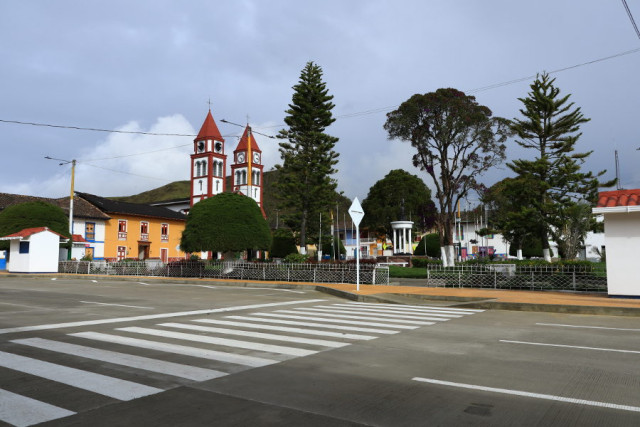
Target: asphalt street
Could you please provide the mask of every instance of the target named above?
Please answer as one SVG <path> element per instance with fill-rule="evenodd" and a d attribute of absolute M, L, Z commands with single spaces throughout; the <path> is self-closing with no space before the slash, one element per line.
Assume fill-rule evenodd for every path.
<path fill-rule="evenodd" d="M 403 305 L 352 302 L 315 291 L 264 287 L 230 287 L 204 282 L 185 284 L 120 280 L 0 277 L 0 425 L 72 425 L 237 426 L 286 425 L 325 426 L 370 425 L 393 426 L 438 425 L 640 425 L 640 318 L 470 309 L 458 303 Z"/>

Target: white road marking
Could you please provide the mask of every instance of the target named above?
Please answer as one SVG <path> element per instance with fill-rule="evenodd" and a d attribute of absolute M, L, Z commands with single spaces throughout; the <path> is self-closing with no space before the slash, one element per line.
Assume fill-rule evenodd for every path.
<path fill-rule="evenodd" d="M 596 329 L 611 330 L 628 331 L 635 332 L 640 332 L 640 329 L 620 328 L 607 327 L 593 326 L 572 325 L 564 324 L 541 323 L 540 323 L 536 323 L 536 325 L 547 326 L 563 327 L 574 328 Z"/>
<path fill-rule="evenodd" d="M 185 340 L 225 346 L 239 348 L 297 356 L 307 356 L 318 352 L 297 348 L 251 342 L 222 338 L 183 333 L 136 327 L 128 327 L 126 328 L 118 328 L 118 330 L 135 333 Z"/>
<path fill-rule="evenodd" d="M 89 304 L 93 304 L 107 306 L 114 306 L 130 308 L 150 309 L 154 309 L 154 307 L 137 306 L 131 305 L 126 305 L 111 303 L 106 303 L 87 301 L 79 301 L 82 303 Z"/>
<path fill-rule="evenodd" d="M 344 319 L 367 320 L 379 322 L 391 322 L 387 325 L 391 327 L 396 327 L 396 323 L 402 324 L 419 325 L 433 325 L 434 322 L 419 321 L 413 320 L 394 319 L 372 316 L 361 316 L 341 314 L 331 312 L 329 313 L 304 310 L 277 310 L 276 313 L 304 314 L 314 316 L 326 317 Z M 445 321 L 449 319 L 439 319 L 439 321 Z M 344 321 L 344 323 L 348 323 L 348 321 Z"/>
<path fill-rule="evenodd" d="M 94 283 L 98 283 L 98 281 L 96 280 L 90 280 Z"/>
<path fill-rule="evenodd" d="M 58 279 L 56 278 L 51 278 L 52 281 L 56 281 Z"/>
<path fill-rule="evenodd" d="M 450 317 L 461 317 L 472 314 L 476 314 L 473 312 L 467 312 L 450 310 L 432 309 L 423 309 L 405 308 L 401 306 L 395 307 L 384 307 L 368 306 L 348 304 L 332 304 L 324 307 L 331 307 L 333 306 L 344 307 L 348 309 L 354 309 L 372 311 L 377 311 L 391 313 L 398 313 L 416 315 L 426 315 Z"/>
<path fill-rule="evenodd" d="M 213 289 L 217 289 L 220 288 L 216 286 L 202 285 L 192 285 L 192 286 L 206 288 Z"/>
<path fill-rule="evenodd" d="M 304 310 L 351 314 L 373 315 L 381 317 L 389 317 L 403 319 L 432 320 L 436 321 L 447 320 L 450 318 L 459 318 L 464 316 L 459 315 L 432 313 L 417 314 L 419 313 L 394 312 L 383 310 L 363 308 L 332 308 L 325 306 L 316 306 L 312 308 L 304 308 Z"/>
<path fill-rule="evenodd" d="M 0 352 L 0 366 L 10 369 L 47 379 L 121 400 L 126 401 L 162 392 L 162 389 L 157 388 L 99 374 L 26 357 L 9 353 Z"/>
<path fill-rule="evenodd" d="M 554 347 L 569 348 L 590 350 L 603 351 L 614 352 L 629 353 L 640 354 L 640 351 L 635 350 L 613 349 L 601 348 L 582 346 L 565 345 L 557 344 L 544 343 L 530 342 L 517 341 L 507 340 L 498 340 L 501 342 L 508 343 L 521 344 L 543 346 L 549 346 Z"/>
<path fill-rule="evenodd" d="M 357 305 L 379 307 L 383 306 L 384 307 L 397 308 L 417 310 L 439 310 L 460 312 L 462 313 L 467 312 L 471 313 L 482 312 L 486 311 L 483 309 L 470 309 L 449 307 L 433 306 L 411 305 L 405 305 L 382 303 L 377 303 L 355 302 L 350 302 L 349 305 Z"/>
<path fill-rule="evenodd" d="M 42 402 L 37 400 L 0 389 L 0 420 L 15 426 L 28 426 L 73 415 L 76 413 L 74 412 Z"/>
<path fill-rule="evenodd" d="M 371 340 L 377 338 L 376 336 L 353 334 L 337 332 L 325 331 L 315 329 L 299 328 L 288 327 L 241 322 L 229 321 L 210 319 L 195 319 L 194 322 L 232 326 L 249 328 L 254 329 L 261 329 L 295 333 L 318 336 L 324 336 L 356 340 Z"/>
<path fill-rule="evenodd" d="M 220 377 L 227 375 L 226 373 L 219 371 L 191 366 L 144 357 L 106 350 L 97 349 L 89 347 L 67 343 L 38 338 L 30 338 L 26 339 L 12 340 L 11 342 L 47 350 L 81 357 L 134 368 L 198 381 L 202 381 Z"/>
<path fill-rule="evenodd" d="M 267 319 L 258 317 L 244 316 L 225 316 L 226 318 L 240 320 L 256 321 L 269 323 L 280 324 L 303 326 L 319 327 L 329 329 L 363 332 L 385 334 L 397 334 L 399 331 L 385 329 L 365 328 L 353 326 L 335 325 L 331 325 L 320 323 L 309 322 L 289 320 L 271 319 Z M 260 313 L 253 313 L 257 315 Z"/>
<path fill-rule="evenodd" d="M 337 323 L 345 325 L 351 325 L 370 326 L 391 328 L 398 329 L 416 329 L 420 326 L 403 325 L 384 323 L 349 320 L 342 320 L 333 318 L 329 319 L 320 317 L 296 315 L 283 314 L 277 313 L 252 313 L 252 315 L 283 318 L 288 319 L 307 320 L 311 320 L 315 322 Z M 433 322 L 420 322 L 424 325 L 433 325 Z M 303 314 L 302 312 L 297 314 Z M 331 317 L 337 317 L 336 315 Z"/>
<path fill-rule="evenodd" d="M 150 286 L 150 284 L 142 282 L 139 282 L 137 283 L 145 286 Z"/>
<path fill-rule="evenodd" d="M 344 347 L 350 344 L 334 341 L 288 336 L 281 335 L 231 329 L 211 327 L 198 325 L 175 323 L 163 323 L 158 326 L 178 328 L 203 332 L 234 335 L 269 340 L 315 345 L 336 348 Z"/>
<path fill-rule="evenodd" d="M 307 293 L 305 291 L 301 291 L 285 289 L 275 288 L 254 287 L 240 287 L 234 289 L 241 290 L 263 290 L 276 291 L 287 292 L 301 294 Z"/>
<path fill-rule="evenodd" d="M 146 315 L 116 318 L 62 323 L 0 329 L 0 334 L 20 332 L 28 332 L 33 331 L 74 327 L 126 322 L 142 320 L 147 320 L 186 316 L 218 313 L 276 306 L 309 303 L 313 303 L 326 300 L 320 299 L 312 299 L 310 300 L 292 301 L 275 303 L 255 304 L 251 305 L 226 307 L 221 308 L 169 313 Z"/>
<path fill-rule="evenodd" d="M 640 412 L 640 407 L 603 402 L 580 399 L 560 396 L 545 394 L 498 388 L 488 387 L 476 385 L 452 382 L 418 377 L 415 377 L 411 380 L 422 382 L 453 387 L 497 393 L 505 394 L 549 400 L 591 406 L 622 410 L 636 412 Z"/>
<path fill-rule="evenodd" d="M 238 354 L 217 351 L 199 348 L 141 339 L 94 332 L 83 332 L 79 333 L 69 334 L 71 336 L 100 341 L 165 352 L 189 356 L 203 359 L 212 360 L 253 367 L 261 367 L 277 363 L 279 361 L 270 359 Z"/>

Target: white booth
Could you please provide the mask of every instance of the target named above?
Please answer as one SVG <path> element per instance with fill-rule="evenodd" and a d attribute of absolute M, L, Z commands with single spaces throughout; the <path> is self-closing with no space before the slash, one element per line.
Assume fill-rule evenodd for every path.
<path fill-rule="evenodd" d="M 68 241 L 63 236 L 45 227 L 24 229 L 11 235 L 0 237 L 0 240 L 10 240 L 10 245 L 8 267 L 8 272 L 23 273 L 54 273 L 58 272 L 59 245 Z"/>

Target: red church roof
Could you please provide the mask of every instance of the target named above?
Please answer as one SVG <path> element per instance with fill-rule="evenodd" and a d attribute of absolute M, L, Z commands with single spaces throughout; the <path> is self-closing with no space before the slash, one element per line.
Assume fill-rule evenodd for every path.
<path fill-rule="evenodd" d="M 14 239 L 25 238 L 30 236 L 44 231 L 48 231 L 59 236 L 59 237 L 66 238 L 55 231 L 51 230 L 47 227 L 37 227 L 35 228 L 30 228 L 24 229 L 16 233 L 11 234 L 0 238 L 1 239 L 8 239 L 6 240 Z"/>
<path fill-rule="evenodd" d="M 248 139 L 249 141 L 248 133 L 250 128 L 247 125 L 243 134 L 234 152 L 239 151 L 248 151 Z M 254 152 L 261 152 L 261 151 L 256 141 L 254 134 L 252 133 L 250 138 L 251 142 L 251 151 Z"/>
<path fill-rule="evenodd" d="M 196 139 L 206 139 L 208 138 L 223 142 L 224 141 L 218 128 L 213 118 L 210 109 Z"/>
<path fill-rule="evenodd" d="M 597 208 L 625 207 L 626 206 L 640 206 L 640 189 L 634 189 L 632 190 L 623 190 L 600 192 L 599 195 L 599 199 L 597 204 Z"/>

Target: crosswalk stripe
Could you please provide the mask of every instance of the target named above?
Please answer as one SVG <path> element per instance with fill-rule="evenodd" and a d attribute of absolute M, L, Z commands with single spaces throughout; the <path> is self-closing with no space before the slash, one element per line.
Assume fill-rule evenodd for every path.
<path fill-rule="evenodd" d="M 16 426 L 28 426 L 69 416 L 74 415 L 74 412 L 58 407 L 37 400 L 0 389 L 0 420 L 6 423 L 12 424 Z"/>
<path fill-rule="evenodd" d="M 5 352 L 0 352 L 0 366 L 10 369 L 47 379 L 121 400 L 126 401 L 141 397 L 158 393 L 164 390 L 157 388 L 86 371 L 43 361 Z"/>
<path fill-rule="evenodd" d="M 56 352 L 73 355 L 114 364 L 122 365 L 134 368 L 199 381 L 203 381 L 228 375 L 223 372 L 144 357 L 78 345 L 38 338 L 12 340 L 11 342 Z"/>
<path fill-rule="evenodd" d="M 375 315 L 381 317 L 387 317 L 403 319 L 429 320 L 434 321 L 448 320 L 450 318 L 458 318 L 463 316 L 459 315 L 426 313 L 424 314 L 397 313 L 384 310 L 361 308 L 333 308 L 325 306 L 324 307 L 312 308 L 303 308 L 300 310 L 305 310 L 342 313 L 348 314 L 352 314 Z"/>
<path fill-rule="evenodd" d="M 405 325 L 373 322 L 356 321 L 354 320 L 334 319 L 336 318 L 329 319 L 321 317 L 316 317 L 317 313 L 308 314 L 304 316 L 301 315 L 305 313 L 292 312 L 300 315 L 285 314 L 277 312 L 272 313 L 252 313 L 252 314 L 261 316 L 285 318 L 288 319 L 311 320 L 315 322 L 338 323 L 351 325 L 372 326 L 399 329 L 416 329 L 420 326 Z M 422 325 L 433 325 L 433 322 L 421 322 Z M 335 318 L 339 316 L 331 316 Z"/>
<path fill-rule="evenodd" d="M 408 310 L 416 310 L 420 311 L 425 310 L 437 310 L 457 312 L 464 313 L 477 313 L 486 311 L 481 309 L 471 309 L 448 307 L 432 306 L 400 305 L 396 304 L 378 303 L 352 302 L 345 304 L 334 304 L 337 305 L 349 305 L 370 306 L 379 307 L 381 306 L 393 308 L 400 308 Z"/>
<path fill-rule="evenodd" d="M 212 350 L 154 341 L 95 332 L 82 332 L 78 333 L 68 334 L 71 336 L 100 341 L 165 352 L 189 356 L 204 359 L 253 367 L 260 367 L 278 363 L 278 361 L 270 359 L 238 354 L 216 351 Z"/>
<path fill-rule="evenodd" d="M 371 340 L 377 338 L 376 336 L 346 333 L 325 331 L 314 329 L 298 328 L 270 325 L 258 324 L 246 322 L 240 322 L 211 319 L 197 319 L 193 322 L 231 326 L 242 327 L 254 329 L 262 329 L 278 331 L 304 334 L 308 335 L 333 337 L 345 339 L 360 340 Z"/>
<path fill-rule="evenodd" d="M 337 318 L 344 319 L 367 320 L 378 322 L 391 322 L 387 325 L 390 327 L 397 327 L 396 324 L 420 325 L 421 326 L 434 324 L 434 322 L 420 321 L 414 320 L 394 319 L 372 316 L 360 316 L 344 314 L 340 314 L 336 312 L 328 312 L 330 313 L 302 310 L 279 310 L 275 313 L 280 313 L 301 314 L 325 317 Z"/>
<path fill-rule="evenodd" d="M 297 356 L 307 356 L 318 352 L 297 348 L 267 344 L 229 339 L 176 332 L 137 327 L 127 327 L 116 329 L 121 331 L 137 333 L 164 337 L 219 345 L 253 350 Z"/>
<path fill-rule="evenodd" d="M 315 306 L 318 307 L 324 307 L 328 308 L 332 307 L 335 309 L 340 308 L 350 310 L 361 310 L 383 312 L 391 314 L 400 314 L 420 316 L 430 316 L 455 317 L 457 318 L 466 316 L 474 313 L 460 312 L 456 311 L 434 310 L 423 310 L 388 307 L 365 306 L 357 305 L 337 304 L 333 304 L 329 306 Z"/>
<path fill-rule="evenodd" d="M 188 324 L 174 323 L 163 323 L 158 326 L 178 328 L 197 331 L 241 336 L 262 339 L 306 344 L 336 348 L 343 347 L 349 345 L 348 343 L 326 340 L 314 339 L 299 337 L 287 336 L 275 334 L 230 329 Z"/>
<path fill-rule="evenodd" d="M 308 322 L 291 320 L 271 319 L 267 319 L 259 317 L 245 316 L 226 316 L 226 318 L 240 320 L 244 320 L 264 322 L 268 323 L 281 324 L 303 326 L 320 327 L 330 329 L 363 332 L 371 333 L 388 334 L 388 335 L 397 334 L 399 331 L 385 329 L 365 328 L 355 326 L 335 325 L 320 323 Z"/>

